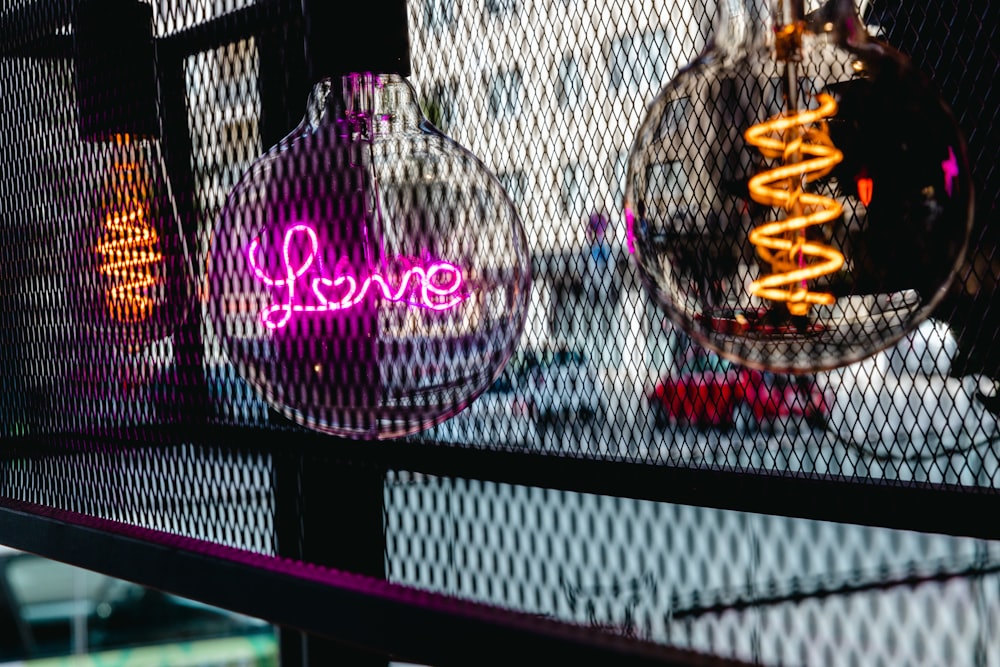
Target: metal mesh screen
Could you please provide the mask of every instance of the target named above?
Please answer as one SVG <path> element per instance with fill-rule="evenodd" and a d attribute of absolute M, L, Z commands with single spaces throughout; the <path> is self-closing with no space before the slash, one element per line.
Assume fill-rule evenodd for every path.
<path fill-rule="evenodd" d="M 524 225 L 532 283 L 522 332 L 503 371 L 458 414 L 389 445 L 310 433 L 255 387 L 253 374 L 234 360 L 208 304 L 216 223 L 241 175 L 307 115 L 308 82 L 300 2 L 159 2 L 151 5 L 155 87 L 151 133 L 142 72 L 106 64 L 120 89 L 97 94 L 95 112 L 84 101 L 72 2 L 4 2 L 0 35 L 0 430 L 2 496 L 308 562 L 310 538 L 323 531 L 324 502 L 349 502 L 353 466 L 380 471 L 365 501 L 384 517 L 375 570 L 389 581 L 590 626 L 618 634 L 769 664 L 991 664 L 1000 660 L 996 636 L 999 552 L 994 542 L 583 493 L 567 472 L 532 486 L 466 479 L 460 470 L 438 475 L 412 471 L 383 452 L 479 452 L 498 456 L 491 476 L 502 481 L 526 452 L 557 461 L 627 464 L 668 472 L 720 471 L 837 483 L 867 483 L 953 494 L 991 494 L 1000 483 L 996 286 L 997 130 L 998 25 L 984 2 L 929 7 L 875 0 L 860 7 L 870 30 L 904 52 L 937 84 L 966 135 L 976 194 L 974 235 L 967 260 L 934 316 L 892 348 L 841 370 L 797 377 L 746 369 L 703 350 L 669 322 L 644 290 L 628 251 L 622 210 L 629 148 L 646 106 L 663 84 L 709 42 L 714 2 L 409 0 L 410 82 L 425 116 L 495 173 Z M 141 190 L 151 225 L 113 206 L 122 184 Z M 315 494 L 324 473 L 340 467 L 344 493 Z M 304 396 L 322 387 L 318 375 L 289 380 Z M 132 263 L 122 272 L 112 265 L 127 246 Z M 453 347 L 426 355 L 445 366 Z M 330 25 L 331 41 L 358 28 Z M 222 276 L 235 285 L 247 278 L 223 267 Z M 128 130 L 100 134 L 86 122 Z M 414 368 L 407 355 L 396 350 L 402 368 Z"/>
<path fill-rule="evenodd" d="M 906 49 L 936 82 L 954 76 L 945 93 L 968 136 L 977 181 L 977 224 L 971 259 L 935 319 L 889 350 L 840 372 L 804 377 L 718 373 L 732 367 L 697 347 L 659 312 L 639 284 L 628 254 L 621 215 L 626 158 L 634 130 L 649 99 L 674 72 L 702 49 L 711 30 L 712 8 L 677 6 L 618 8 L 578 6 L 551 8 L 545 20 L 530 18 L 537 9 L 512 5 L 477 15 L 461 12 L 424 15 L 433 28 L 414 32 L 414 75 L 450 118 L 474 117 L 477 122 L 448 126 L 460 141 L 473 147 L 506 182 L 513 183 L 534 249 L 535 305 L 520 355 L 507 367 L 511 380 L 473 408 L 438 428 L 439 438 L 459 440 L 500 420 L 488 440 L 646 460 L 815 472 L 897 479 L 987 485 L 995 473 L 991 446 L 997 423 L 987 398 L 994 393 L 986 343 L 971 342 L 988 334 L 990 219 L 996 207 L 992 170 L 980 157 L 988 144 L 979 108 L 955 93 L 983 88 L 972 80 L 959 84 L 957 77 L 992 77 L 996 55 L 977 37 L 985 52 L 964 53 L 972 67 L 944 62 L 917 44 L 923 31 L 988 33 L 994 28 L 878 3 L 864 6 L 870 29 Z M 578 17 L 587 39 L 564 39 L 551 49 L 523 55 L 518 45 L 536 42 L 535 29 L 562 23 L 564 15 Z M 535 420 L 495 417 L 493 412 L 515 415 L 520 411 L 535 415 Z M 477 97 L 481 84 L 489 96 L 501 90 L 503 103 Z M 530 145 L 528 164 L 510 154 Z M 545 419 L 564 409 L 574 418 L 557 420 Z M 552 397 L 538 397 L 552 386 L 563 390 Z M 486 46 L 476 36 L 486 25 Z"/>
<path fill-rule="evenodd" d="M 996 638 L 991 630 L 997 610 L 996 573 L 999 553 L 995 542 L 702 508 L 516 486 L 422 478 L 399 473 L 387 487 L 388 573 L 394 580 L 451 594 L 578 622 L 632 636 L 764 664 L 922 664 L 992 662 L 997 658 Z"/>

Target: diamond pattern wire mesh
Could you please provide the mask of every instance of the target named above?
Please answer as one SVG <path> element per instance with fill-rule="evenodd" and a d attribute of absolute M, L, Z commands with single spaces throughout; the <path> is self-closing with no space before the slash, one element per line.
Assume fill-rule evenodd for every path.
<path fill-rule="evenodd" d="M 916 664 L 967 663 L 977 654 L 993 665 L 1000 657 L 992 629 L 998 604 L 996 574 L 1000 553 L 995 542 L 668 504 L 509 485 L 419 477 L 403 473 L 391 477 L 386 492 L 389 576 L 402 583 L 607 629 L 633 636 L 766 664 Z"/>
<path fill-rule="evenodd" d="M 687 378 L 707 393 L 704 371 L 724 362 L 693 347 L 642 291 L 625 244 L 622 213 L 626 158 L 644 107 L 668 78 L 707 43 L 714 13 L 713 2 L 461 2 L 412 0 L 408 3 L 412 74 L 425 116 L 495 171 L 525 223 L 534 280 L 524 336 L 501 377 L 465 411 L 410 440 L 457 447 L 632 461 L 652 466 L 729 468 L 748 473 L 793 472 L 872 480 L 992 487 L 1000 485 L 994 379 L 1000 377 L 994 296 L 1000 271 L 997 230 L 997 57 L 998 26 L 984 5 L 926 7 L 876 1 L 863 5 L 867 23 L 932 76 L 967 134 L 976 187 L 976 229 L 969 259 L 933 320 L 892 349 L 839 372 L 799 378 L 765 373 L 753 380 L 771 403 L 734 400 L 733 386 L 715 387 L 709 413 L 657 401 L 657 386 Z M 177 64 L 161 81 L 162 161 L 171 177 L 177 221 L 156 231 L 162 239 L 184 240 L 191 275 L 166 280 L 166 296 L 191 295 L 189 309 L 161 324 L 170 332 L 147 344 L 119 336 L 103 313 L 99 231 L 93 218 L 94 194 L 106 190 L 107 146 L 80 138 L 67 25 L 44 11 L 19 18 L 0 40 L 0 263 L 0 416 L 5 452 L 0 468 L 4 496 L 272 554 L 279 550 L 273 448 L 301 431 L 266 403 L 231 363 L 198 298 L 216 219 L 240 174 L 305 113 L 305 97 L 273 106 L 274 90 L 258 83 L 274 67 L 273 44 L 292 32 L 294 9 L 265 1 L 249 29 L 246 10 L 255 3 L 161 1 L 153 6 L 160 67 Z M 992 664 L 1000 662 L 996 636 L 999 551 L 989 542 L 390 471 L 384 483 L 385 569 L 388 580 L 659 641 L 771 664 Z M 268 443 L 249 453 L 236 438 L 195 437 L 178 446 L 165 431 L 207 425 Z M 277 81 L 291 91 L 298 72 L 291 66 Z M 227 40 L 198 36 L 208 23 Z M 32 3 L 3 3 L 10 17 Z"/>
<path fill-rule="evenodd" d="M 449 118 L 467 118 L 446 128 L 485 159 L 506 183 L 527 184 L 514 187 L 535 253 L 535 305 L 519 357 L 512 364 L 500 398 L 487 395 L 468 411 L 438 428 L 434 436 L 458 442 L 486 428 L 491 442 L 645 460 L 828 473 L 907 480 L 992 485 L 997 462 L 991 446 L 998 424 L 988 397 L 994 392 L 990 357 L 990 217 L 995 215 L 995 177 L 981 157 L 989 144 L 981 117 L 971 115 L 971 99 L 953 93 L 992 86 L 971 81 L 961 86 L 953 79 L 978 75 L 988 81 L 997 60 L 988 39 L 977 39 L 969 69 L 933 59 L 935 51 L 916 47 L 921 29 L 953 35 L 966 24 L 874 3 L 864 7 L 872 30 L 911 48 L 918 66 L 938 80 L 967 133 L 979 191 L 973 257 L 932 322 L 887 352 L 841 371 L 795 381 L 783 376 L 728 378 L 718 387 L 703 370 L 718 359 L 691 364 L 701 353 L 657 311 L 638 284 L 625 246 L 621 210 L 625 158 L 643 107 L 674 70 L 701 50 L 711 30 L 711 9 L 698 6 L 616 7 L 575 5 L 542 9 L 514 4 L 481 13 L 450 11 L 451 5 L 430 3 L 414 22 L 427 21 L 430 29 L 414 31 L 414 79 L 437 96 L 431 104 Z M 545 382 L 581 385 L 549 399 L 537 396 Z M 550 407 L 563 407 L 578 417 L 551 429 Z M 525 54 L 516 45 L 541 41 L 553 48 Z M 528 164 L 511 154 L 530 144 L 533 158 Z M 675 398 L 684 386 L 710 400 Z M 566 38 L 566 26 L 588 33 L 586 41 Z M 996 27 L 970 24 L 968 31 L 984 36 Z M 502 412 L 534 415 L 534 420 L 496 416 Z M 552 23 L 559 38 L 540 40 Z M 600 241 L 593 234 L 595 215 L 603 231 Z M 686 175 L 688 180 L 708 178 L 706 172 Z M 694 132 L 674 135 L 694 141 Z M 485 43 L 476 36 L 486 24 Z"/>

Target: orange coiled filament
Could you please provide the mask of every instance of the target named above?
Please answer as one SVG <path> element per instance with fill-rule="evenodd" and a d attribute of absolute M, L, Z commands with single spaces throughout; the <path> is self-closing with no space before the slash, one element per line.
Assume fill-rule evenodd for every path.
<path fill-rule="evenodd" d="M 755 201 L 766 206 L 779 207 L 786 211 L 785 219 L 766 223 L 750 231 L 749 239 L 755 246 L 760 257 L 771 265 L 772 272 L 753 282 L 749 289 L 753 295 L 774 301 L 783 301 L 792 315 L 806 315 L 811 305 L 832 305 L 835 300 L 833 294 L 809 291 L 807 282 L 839 270 L 844 264 L 844 256 L 832 247 L 806 239 L 806 228 L 836 220 L 842 214 L 842 206 L 833 199 L 803 190 L 803 185 L 827 175 L 844 157 L 830 139 L 825 119 L 836 114 L 837 104 L 830 95 L 821 94 L 816 97 L 820 104 L 817 109 L 779 116 L 751 127 L 745 133 L 746 141 L 756 147 L 768 158 L 783 160 L 781 165 L 752 177 L 748 184 L 750 195 Z"/>
<path fill-rule="evenodd" d="M 146 218 L 147 207 L 135 198 L 134 194 L 127 188 L 104 219 L 104 233 L 95 250 L 104 258 L 99 271 L 110 278 L 106 294 L 106 301 L 111 317 L 122 322 L 138 322 L 147 319 L 156 305 L 156 300 L 150 293 L 150 288 L 159 283 L 155 268 L 163 259 L 159 246 L 159 236 Z M 134 166 L 119 166 L 118 170 L 128 173 Z M 126 175 L 127 180 L 131 182 L 131 174 Z"/>

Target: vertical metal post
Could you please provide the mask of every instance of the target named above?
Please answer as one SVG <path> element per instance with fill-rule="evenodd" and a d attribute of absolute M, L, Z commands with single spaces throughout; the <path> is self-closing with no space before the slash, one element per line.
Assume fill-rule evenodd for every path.
<path fill-rule="evenodd" d="M 284 25 L 272 31 L 265 31 L 255 35 L 259 66 L 257 83 L 261 107 L 258 125 L 262 143 L 265 148 L 272 146 L 285 136 L 302 120 L 310 87 L 306 69 L 302 20 L 298 7 L 283 8 L 282 14 L 286 19 Z"/>
<path fill-rule="evenodd" d="M 173 190 L 175 203 L 187 248 L 196 254 L 200 245 L 199 210 L 195 200 L 196 185 L 192 159 L 193 149 L 188 117 L 185 60 L 189 54 L 165 48 L 158 42 L 157 75 L 162 133 L 161 144 L 163 157 Z M 183 385 L 167 397 L 167 405 L 156 405 L 158 412 L 169 412 L 168 417 L 179 417 L 186 424 L 201 424 L 207 419 L 210 401 L 205 372 L 204 347 L 201 326 L 201 305 L 196 298 L 190 298 L 181 325 L 174 335 L 175 378 L 170 378 L 170 386 Z M 196 270 L 200 260 L 195 254 L 191 270 Z"/>
<path fill-rule="evenodd" d="M 275 476 L 276 528 L 279 553 L 284 556 L 375 578 L 385 578 L 384 489 L 384 469 L 359 466 L 301 450 L 277 456 L 275 460 Z M 327 665 L 386 666 L 387 658 L 356 647 L 281 628 L 279 635 L 282 667 L 323 667 Z M 335 451 L 339 443 L 330 441 L 330 450 Z"/>
<path fill-rule="evenodd" d="M 301 0 L 302 23 L 261 39 L 259 90 L 262 108 L 261 135 L 269 146 L 286 134 L 303 116 L 308 88 L 324 76 L 336 79 L 349 72 L 373 72 L 409 74 L 409 48 L 405 0 L 374 0 L 364 3 L 331 3 L 326 0 Z M 379 467 L 360 467 L 328 455 L 338 450 L 338 443 L 332 438 L 322 441 L 322 453 L 308 448 L 274 456 L 275 527 L 278 553 L 288 557 L 377 578 L 385 578 L 384 489 L 385 470 Z M 282 667 L 317 667 L 329 665 L 387 665 L 387 658 L 357 647 L 282 629 L 279 634 Z M 371 36 L 360 44 L 346 37 L 362 30 Z"/>

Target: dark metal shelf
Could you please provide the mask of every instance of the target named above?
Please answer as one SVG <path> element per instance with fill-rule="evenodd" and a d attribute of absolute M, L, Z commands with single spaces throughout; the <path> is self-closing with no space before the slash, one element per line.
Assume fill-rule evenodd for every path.
<path fill-rule="evenodd" d="M 187 444 L 252 453 L 261 453 L 308 462 L 349 466 L 357 469 L 406 471 L 459 479 L 469 479 L 662 502 L 987 539 L 1000 539 L 1000 525 L 981 520 L 1000 511 L 1000 491 L 995 489 L 935 483 L 897 482 L 870 478 L 733 469 L 566 455 L 534 451 L 450 445 L 424 440 L 365 442 L 340 439 L 296 428 L 269 430 L 230 426 L 170 427 L 131 428 L 127 437 L 70 434 L 8 441 L 4 459 L 46 457 L 69 452 L 149 449 Z"/>
<path fill-rule="evenodd" d="M 629 638 L 594 629 L 443 596 L 290 559 L 260 555 L 207 542 L 41 506 L 0 499 L 0 541 L 12 547 L 242 613 L 348 645 L 381 653 L 391 658 L 435 665 L 509 664 L 544 656 L 557 656 L 560 663 L 635 665 L 730 665 L 743 664 Z"/>

